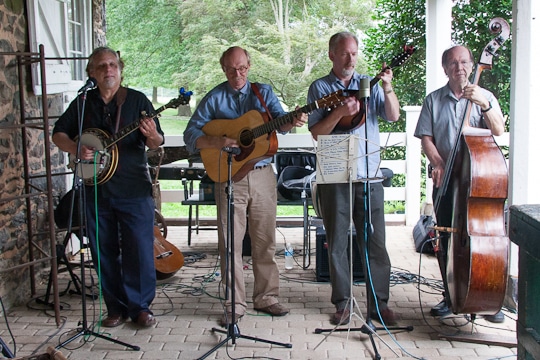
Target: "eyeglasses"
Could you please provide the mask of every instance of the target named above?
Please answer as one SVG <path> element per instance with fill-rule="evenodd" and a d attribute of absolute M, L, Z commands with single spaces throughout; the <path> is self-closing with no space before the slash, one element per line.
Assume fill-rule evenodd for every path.
<path fill-rule="evenodd" d="M 457 68 L 458 66 L 465 67 L 469 67 L 473 64 L 472 63 L 471 61 L 467 61 L 463 60 L 465 61 L 459 61 L 461 62 L 455 61 L 451 62 L 446 65 L 450 68 Z"/>
<path fill-rule="evenodd" d="M 237 72 L 238 72 L 243 75 L 244 74 L 248 71 L 249 68 L 246 66 L 240 66 L 239 68 L 229 67 L 225 66 L 225 72 L 230 74 L 234 74 Z"/>

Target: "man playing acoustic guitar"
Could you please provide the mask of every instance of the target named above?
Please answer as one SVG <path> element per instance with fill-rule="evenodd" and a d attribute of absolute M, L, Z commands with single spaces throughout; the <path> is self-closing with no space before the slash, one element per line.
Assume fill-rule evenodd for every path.
<path fill-rule="evenodd" d="M 275 316 L 284 316 L 290 311 L 278 301 L 279 291 L 279 271 L 274 257 L 276 246 L 275 235 L 277 195 L 276 188 L 276 178 L 270 163 L 272 158 L 263 156 L 261 160 L 249 166 L 248 172 L 240 179 L 234 179 L 234 244 L 235 314 L 232 313 L 231 296 L 227 296 L 226 309 L 221 320 L 223 326 L 235 323 L 245 314 L 247 305 L 242 257 L 242 243 L 247 226 L 251 239 L 254 281 L 253 302 L 254 309 Z M 190 153 L 203 152 L 207 149 L 216 149 L 219 154 L 224 148 L 241 150 L 241 140 L 231 135 L 236 119 L 252 110 L 256 110 L 257 120 L 262 112 L 273 119 L 286 114 L 270 85 L 248 82 L 248 74 L 251 65 L 249 53 L 241 47 L 232 47 L 223 52 L 220 63 L 227 80 L 214 88 L 201 100 L 184 133 L 184 140 Z M 226 192 L 227 176 L 215 178 L 217 195 L 219 249 L 221 257 L 221 265 L 223 277 L 231 275 L 226 272 L 227 253 L 225 244 L 227 229 L 227 196 Z M 225 123 L 230 123 L 230 127 L 224 127 L 220 135 L 210 135 L 205 132 L 204 126 L 218 119 L 228 119 Z M 303 126 L 307 120 L 307 114 L 300 113 L 278 129 L 284 134 L 296 126 Z M 227 159 L 227 154 L 224 150 L 215 161 L 219 162 L 223 158 Z M 216 163 L 206 163 L 203 156 L 204 167 L 216 166 Z"/>

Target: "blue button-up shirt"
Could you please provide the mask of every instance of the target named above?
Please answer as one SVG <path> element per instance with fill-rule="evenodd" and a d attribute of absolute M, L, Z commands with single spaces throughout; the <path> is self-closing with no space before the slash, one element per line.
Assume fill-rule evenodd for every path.
<path fill-rule="evenodd" d="M 369 105 L 365 124 L 353 130 L 342 132 L 335 130 L 331 134 L 353 134 L 359 136 L 357 158 L 357 179 L 374 178 L 382 178 L 382 174 L 380 170 L 380 138 L 378 120 L 379 116 L 387 121 L 384 105 L 384 94 L 379 85 L 374 85 L 370 92 Z M 368 77 L 365 75 L 361 75 L 355 72 L 347 88 L 346 88 L 341 80 L 331 71 L 328 75 L 317 80 L 311 84 L 308 93 L 308 103 L 313 102 L 333 92 L 341 89 L 351 91 L 360 89 L 360 79 Z M 324 109 L 319 109 L 314 111 L 309 115 L 308 126 L 310 128 L 328 115 L 328 111 Z M 366 148 L 369 155 L 367 165 L 369 169 L 369 176 L 367 175 L 366 166 Z"/>
<path fill-rule="evenodd" d="M 266 112 L 260 101 L 251 88 L 251 83 L 248 81 L 244 87 L 238 91 L 234 89 L 226 82 L 221 83 L 205 95 L 192 116 L 184 132 L 184 141 L 188 150 L 192 153 L 197 153 L 196 142 L 199 137 L 205 135 L 201 128 L 210 121 L 216 119 L 228 119 L 235 120 L 251 110 L 257 110 L 261 112 Z M 270 85 L 257 83 L 257 86 L 273 119 L 282 116 L 285 112 Z M 264 159 L 255 165 L 260 166 L 271 163 L 271 159 Z"/>

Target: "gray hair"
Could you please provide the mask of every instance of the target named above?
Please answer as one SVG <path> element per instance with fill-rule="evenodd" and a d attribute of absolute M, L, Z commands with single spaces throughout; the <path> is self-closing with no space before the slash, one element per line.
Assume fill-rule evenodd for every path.
<path fill-rule="evenodd" d="M 100 54 L 104 53 L 108 53 L 112 54 L 117 58 L 121 72 L 123 70 L 124 64 L 123 60 L 120 57 L 119 53 L 116 51 L 108 47 L 104 46 L 97 48 L 93 50 L 92 54 L 89 56 L 89 60 L 87 65 L 86 68 L 87 75 L 89 75 L 90 70 L 93 69 L 94 65 L 95 58 Z"/>
<path fill-rule="evenodd" d="M 336 48 L 340 41 L 344 39 L 353 38 L 355 41 L 357 45 L 359 45 L 359 41 L 356 35 L 352 34 L 354 33 L 343 31 L 345 32 L 340 32 L 333 35 L 331 37 L 329 41 L 329 50 L 330 52 L 334 52 Z"/>

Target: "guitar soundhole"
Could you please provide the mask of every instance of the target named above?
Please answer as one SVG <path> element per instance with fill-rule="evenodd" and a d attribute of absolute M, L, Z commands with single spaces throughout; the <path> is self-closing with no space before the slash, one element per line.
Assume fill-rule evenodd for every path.
<path fill-rule="evenodd" d="M 252 145 L 254 141 L 254 137 L 253 132 L 247 129 L 242 131 L 241 132 L 239 138 L 239 143 L 241 147 L 248 147 Z"/>

